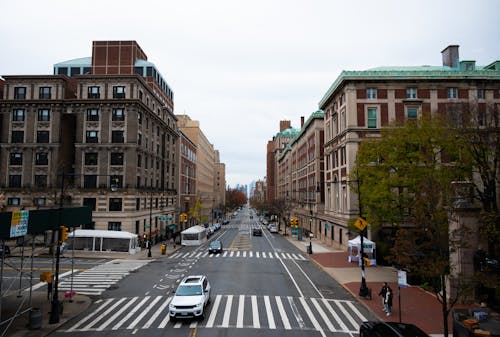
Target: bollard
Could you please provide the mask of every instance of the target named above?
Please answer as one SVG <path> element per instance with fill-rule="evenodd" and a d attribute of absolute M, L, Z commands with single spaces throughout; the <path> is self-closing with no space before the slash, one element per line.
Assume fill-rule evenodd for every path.
<path fill-rule="evenodd" d="M 162 244 L 160 247 L 160 249 L 161 255 L 165 255 L 166 253 L 166 245 Z"/>

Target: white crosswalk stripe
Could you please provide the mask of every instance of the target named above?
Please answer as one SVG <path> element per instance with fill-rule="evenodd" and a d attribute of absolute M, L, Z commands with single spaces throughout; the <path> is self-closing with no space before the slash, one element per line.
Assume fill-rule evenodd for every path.
<path fill-rule="evenodd" d="M 180 328 L 184 326 L 200 328 L 238 328 L 298 330 L 314 330 L 324 332 L 342 333 L 353 336 L 357 335 L 360 323 L 366 320 L 356 302 L 343 300 L 313 298 L 245 295 L 216 295 L 214 300 L 205 310 L 205 320 L 201 321 L 194 320 L 178 321 L 173 324 L 169 324 L 170 319 L 168 309 L 172 296 L 153 296 L 122 298 L 112 298 L 95 302 L 95 306 L 91 307 L 93 311 L 69 328 L 66 332 L 100 331 L 113 330 L 162 329 L 166 327 Z"/>
<path fill-rule="evenodd" d="M 72 290 L 79 294 L 88 295 L 99 295 L 135 270 L 149 263 L 151 260 L 121 260 L 120 259 L 110 261 L 79 273 L 75 273 L 72 281 L 70 276 L 60 280 L 58 287 L 58 291 L 67 291 Z"/>
<path fill-rule="evenodd" d="M 214 254 L 207 252 L 175 253 L 168 257 L 171 259 L 182 258 L 246 258 L 260 258 L 271 259 L 296 260 L 304 261 L 309 260 L 304 256 L 299 254 L 289 253 L 267 252 L 239 251 L 227 250 L 222 253 L 218 253 Z"/>

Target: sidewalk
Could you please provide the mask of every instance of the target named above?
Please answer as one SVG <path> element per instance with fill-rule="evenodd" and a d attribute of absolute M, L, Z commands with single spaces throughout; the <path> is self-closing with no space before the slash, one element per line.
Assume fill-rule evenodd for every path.
<path fill-rule="evenodd" d="M 396 268 L 381 266 L 365 266 L 366 283 L 372 292 L 372 299 L 366 299 L 358 295 L 361 283 L 361 267 L 355 263 L 349 263 L 347 253 L 325 245 L 317 239 L 312 238 L 312 253 L 310 256 L 311 260 L 338 282 L 363 304 L 369 310 L 381 320 L 399 322 L 399 303 L 397 273 Z M 401 306 L 401 322 L 411 323 L 419 327 L 431 336 L 443 336 L 443 329 L 441 304 L 436 298 L 434 294 L 425 291 L 421 288 L 416 286 L 409 286 L 400 290 Z M 383 282 L 388 282 L 394 293 L 392 316 L 387 317 L 382 308 L 382 299 L 378 295 Z M 306 252 L 310 242 L 309 239 L 298 241 L 287 236 L 288 240 L 302 251 Z M 452 322 L 449 318 L 449 334 L 451 337 L 452 327 Z"/>
<path fill-rule="evenodd" d="M 10 291 L 7 293 L 2 293 L 0 322 L 4 322 L 15 315 L 16 311 L 23 314 L 19 317 L 15 318 L 11 323 L 5 323 L 0 326 L 0 335 L 8 337 L 33 337 L 46 336 L 55 331 L 66 322 L 79 315 L 89 307 L 92 303 L 91 298 L 87 296 L 76 294 L 70 303 L 69 299 L 64 297 L 64 291 L 59 291 L 59 298 L 63 305 L 63 310 L 58 323 L 53 324 L 49 324 L 50 313 L 51 309 L 51 301 L 47 299 L 46 284 L 40 289 L 32 292 L 31 306 L 29 302 L 29 291 L 21 291 L 21 297 L 17 297 L 19 291 Z M 127 253 L 75 252 L 74 257 L 79 258 L 133 259 L 156 259 L 170 255 L 181 247 L 180 243 L 175 248 L 169 243 L 167 246 L 166 255 L 161 255 L 160 250 L 160 243 L 151 247 L 152 257 L 148 257 L 148 250 L 143 248 L 140 252 L 132 255 Z M 63 258 L 68 260 L 72 255 L 72 251 L 66 251 Z M 30 314 L 31 308 L 35 310 Z M 13 250 L 13 256 L 17 256 Z"/>

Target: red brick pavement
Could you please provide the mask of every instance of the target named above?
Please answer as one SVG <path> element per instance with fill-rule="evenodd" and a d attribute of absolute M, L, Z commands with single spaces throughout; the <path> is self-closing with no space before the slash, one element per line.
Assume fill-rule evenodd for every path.
<path fill-rule="evenodd" d="M 406 288 L 401 288 L 401 321 L 409 323 L 413 323 L 429 334 L 443 334 L 443 328 L 441 304 L 437 299 L 435 295 L 415 286 L 410 286 Z M 392 317 L 387 317 L 382 308 L 381 298 L 377 295 L 382 285 L 382 282 L 367 282 L 367 286 L 372 289 L 372 300 L 359 297 L 360 282 L 353 281 L 342 284 L 348 290 L 371 311 L 378 316 L 381 320 L 390 321 L 399 321 L 399 305 L 398 288 L 397 283 L 389 283 L 394 292 L 393 309 Z M 348 262 L 346 252 L 334 252 L 328 253 L 311 254 L 311 258 L 315 260 L 320 265 L 327 268 L 359 268 L 359 265 L 354 265 Z M 449 331 L 451 336 L 452 326 L 451 319 L 449 319 Z"/>

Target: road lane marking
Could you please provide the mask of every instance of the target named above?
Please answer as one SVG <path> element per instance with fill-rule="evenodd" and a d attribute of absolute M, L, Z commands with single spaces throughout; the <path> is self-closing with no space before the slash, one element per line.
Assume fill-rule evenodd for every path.
<path fill-rule="evenodd" d="M 158 318 L 158 316 L 164 312 L 166 306 L 167 307 L 168 306 L 173 296 L 169 296 L 166 300 L 160 307 L 151 317 L 142 328 L 142 329 L 146 329 L 150 327 L 154 321 Z M 168 309 L 167 312 L 168 314 Z"/>
<path fill-rule="evenodd" d="M 334 318 L 340 326 L 342 331 L 347 331 L 348 329 L 346 325 L 344 323 L 340 318 L 336 312 L 331 306 L 328 300 L 324 299 L 322 299 L 323 302 L 325 306 L 329 311 L 330 313 Z"/>
<path fill-rule="evenodd" d="M 304 309 L 308 315 L 310 320 L 317 331 L 319 331 L 323 337 L 327 337 L 326 336 L 320 325 L 316 319 L 310 308 L 305 300 L 305 298 L 304 297 L 300 297 L 299 300 L 301 303 Z"/>
<path fill-rule="evenodd" d="M 260 328 L 260 323 L 258 311 L 257 301 L 257 297 L 254 295 L 252 295 L 251 298 L 252 308 L 253 318 L 253 322 L 254 328 Z"/>
<path fill-rule="evenodd" d="M 104 309 L 113 299 L 111 298 L 106 300 L 105 300 L 103 304 L 97 308 L 97 310 L 93 312 L 84 318 L 72 327 L 66 331 L 70 332 L 75 330 L 80 326 Z"/>
<path fill-rule="evenodd" d="M 215 319 L 220 302 L 221 298 L 221 295 L 217 295 L 209 318 L 207 322 L 206 327 L 209 328 L 213 327 Z"/>
<path fill-rule="evenodd" d="M 280 297 L 279 296 L 275 296 L 276 301 L 279 313 L 280 313 L 281 319 L 283 323 L 285 329 L 290 330 L 291 328 L 287 315 Z"/>
<path fill-rule="evenodd" d="M 131 311 L 119 322 L 112 327 L 112 330 L 116 330 L 121 327 L 120 326 L 134 315 L 136 311 L 140 309 L 144 303 L 145 303 L 149 300 L 150 296 L 146 296 L 138 305 L 134 307 L 132 311 Z"/>
<path fill-rule="evenodd" d="M 97 331 L 101 331 L 114 321 L 116 318 L 132 304 L 139 298 L 137 297 L 135 297 L 130 300 L 123 306 L 122 306 L 118 312 L 117 312 L 112 316 L 105 322 L 99 327 L 95 330 Z M 121 302 L 121 301 L 117 303 L 118 304 L 122 303 Z M 122 299 L 125 300 L 125 299 L 126 298 Z"/>
<path fill-rule="evenodd" d="M 242 328 L 243 326 L 244 305 L 245 297 L 244 295 L 240 295 L 239 298 L 238 312 L 237 319 L 237 323 L 236 327 L 238 328 Z"/>
<path fill-rule="evenodd" d="M 347 302 L 348 305 L 355 314 L 359 317 L 361 321 L 367 321 L 368 319 L 364 317 L 354 305 L 352 302 Z"/>
<path fill-rule="evenodd" d="M 301 315 L 300 314 L 298 309 L 292 297 L 290 296 L 288 296 L 288 300 L 293 313 L 298 324 L 301 329 L 305 329 L 305 324 Z"/>
<path fill-rule="evenodd" d="M 276 329 L 276 325 L 274 319 L 274 317 L 272 313 L 271 306 L 269 298 L 269 296 L 264 296 L 264 301 L 268 319 L 269 328 L 272 329 Z"/>
<path fill-rule="evenodd" d="M 229 321 L 231 312 L 231 308 L 233 297 L 233 295 L 228 295 L 228 296 L 225 308 L 223 320 L 221 327 L 223 327 L 227 328 L 229 325 Z"/>
<path fill-rule="evenodd" d="M 149 312 L 152 308 L 162 297 L 163 296 L 157 296 L 153 301 L 149 303 L 149 306 L 144 309 L 139 316 L 137 316 L 135 320 L 128 326 L 128 329 L 134 328 L 143 318 L 145 315 L 149 313 Z"/>
<path fill-rule="evenodd" d="M 317 311 L 320 315 L 326 325 L 331 332 L 335 332 L 337 331 L 329 319 L 324 311 L 319 304 L 316 298 L 312 298 L 311 300 Z"/>
<path fill-rule="evenodd" d="M 344 315 L 349 321 L 352 325 L 354 327 L 356 327 L 356 322 L 353 318 L 347 311 L 340 303 L 339 301 L 334 301 L 334 302 Z"/>

